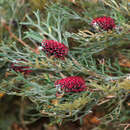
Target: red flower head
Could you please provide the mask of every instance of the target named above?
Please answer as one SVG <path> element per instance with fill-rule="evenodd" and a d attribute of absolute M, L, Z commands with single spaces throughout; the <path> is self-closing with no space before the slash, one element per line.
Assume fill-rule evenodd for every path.
<path fill-rule="evenodd" d="M 98 17 L 94 19 L 93 20 L 91 23 L 94 28 L 97 28 L 102 29 L 106 31 L 111 30 L 114 28 L 115 28 L 116 25 L 115 24 L 114 19 L 110 18 L 112 17 L 101 16 L 103 17 Z"/>
<path fill-rule="evenodd" d="M 87 90 L 86 89 L 85 81 L 80 77 L 78 76 L 72 76 L 62 79 L 56 81 L 55 84 L 56 87 L 58 91 L 58 93 L 67 92 L 79 92 Z"/>
<path fill-rule="evenodd" d="M 57 58 L 59 58 L 64 59 L 65 55 L 66 57 L 68 53 L 68 47 L 63 44 L 53 40 L 43 40 L 42 45 L 42 49 L 48 56 L 52 56 L 53 55 Z"/>
<path fill-rule="evenodd" d="M 11 70 L 12 68 L 15 72 L 19 72 L 25 74 L 25 75 L 30 73 L 31 72 L 33 71 L 29 69 L 32 67 L 26 66 L 21 66 L 20 63 L 17 63 L 15 62 L 11 64 Z M 21 59 L 19 60 L 16 61 L 23 61 L 28 62 L 26 60 Z"/>

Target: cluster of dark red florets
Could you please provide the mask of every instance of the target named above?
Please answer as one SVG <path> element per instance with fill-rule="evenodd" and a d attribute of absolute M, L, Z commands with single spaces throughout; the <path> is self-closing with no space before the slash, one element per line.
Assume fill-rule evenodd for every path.
<path fill-rule="evenodd" d="M 112 17 L 103 16 L 102 17 L 98 17 L 94 19 L 93 19 L 91 23 L 94 28 L 98 28 L 106 31 L 114 29 L 116 25 L 115 24 L 114 19 L 110 18 Z"/>
<path fill-rule="evenodd" d="M 42 45 L 42 49 L 47 55 L 48 56 L 55 56 L 57 58 L 64 59 L 65 55 L 66 57 L 68 53 L 68 47 L 63 44 L 53 40 L 43 40 Z"/>
<path fill-rule="evenodd" d="M 68 92 L 79 92 L 87 90 L 86 89 L 85 81 L 80 77 L 78 76 L 72 76 L 65 78 L 55 81 L 55 85 L 57 89 L 58 94 L 59 93 Z"/>
<path fill-rule="evenodd" d="M 11 63 L 11 64 L 10 68 L 16 72 L 18 72 L 22 73 L 26 75 L 32 72 L 31 68 L 28 66 L 24 66 L 20 63 L 12 62 L 14 63 Z M 17 62 L 19 61 L 23 61 L 28 62 L 25 60 L 21 59 L 19 60 L 18 58 Z"/>

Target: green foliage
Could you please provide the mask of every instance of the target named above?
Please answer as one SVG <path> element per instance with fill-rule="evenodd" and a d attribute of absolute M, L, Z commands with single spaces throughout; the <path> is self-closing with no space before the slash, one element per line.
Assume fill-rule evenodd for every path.
<path fill-rule="evenodd" d="M 92 4 L 86 4 L 89 2 L 84 2 L 84 6 L 80 0 L 79 4 L 82 11 L 79 13 L 71 4 L 67 7 L 60 3 L 53 4 L 48 5 L 45 12 L 39 11 L 31 11 L 27 13 L 26 10 L 30 6 L 24 2 L 24 6 L 18 5 L 17 1 L 12 2 L 11 0 L 9 2 L 5 1 L 1 1 L 0 4 L 8 9 L 9 15 L 6 13 L 2 13 L 1 19 L 6 21 L 14 32 L 13 32 L 20 40 L 25 41 L 28 46 L 22 46 L 17 40 L 11 38 L 11 34 L 5 31 L 1 32 L 0 55 L 0 73 L 1 71 L 0 79 L 0 92 L 10 95 L 21 97 L 25 102 L 29 100 L 26 105 L 25 112 L 22 116 L 25 117 L 32 110 L 36 112 L 25 119 L 29 123 L 38 119 L 42 116 L 47 116 L 56 120 L 56 122 L 61 121 L 64 119 L 69 120 L 78 120 L 83 118 L 86 114 L 90 113 L 96 105 L 104 109 L 106 113 L 103 118 L 106 124 L 112 121 L 127 121 L 129 110 L 122 107 L 125 100 L 129 92 L 129 76 L 130 68 L 126 66 L 120 66 L 119 53 L 129 58 L 129 45 L 130 41 L 129 34 L 130 36 L 129 27 L 129 9 L 127 3 L 122 1 L 119 3 L 113 0 L 109 0 L 103 3 L 98 2 L 96 6 Z M 56 93 L 57 91 L 53 83 L 58 79 L 69 76 L 74 76 L 82 76 L 85 80 L 88 90 L 84 92 L 66 94 L 59 98 L 57 98 Z M 30 48 L 36 49 L 42 41 L 44 39 L 56 40 L 68 46 L 69 48 L 69 56 L 62 60 L 51 57 L 47 57 L 45 53 L 41 51 L 37 54 L 33 52 Z M 114 17 L 118 28 L 116 30 L 105 32 L 91 32 L 91 20 L 96 17 L 104 15 Z M 23 59 L 27 61 L 19 61 L 20 64 L 29 66 L 33 72 L 28 75 L 23 75 L 22 73 L 18 73 L 10 69 L 10 65 L 12 61 L 17 61 L 17 59 Z M 18 25 L 16 28 L 9 22 L 10 20 L 16 20 Z M 18 15 L 21 9 L 26 11 Z M 5 11 L 2 6 L 0 9 Z M 19 114 L 20 110 L 17 109 Z M 35 118 L 32 117 L 36 114 Z M 76 25 L 78 21 L 79 25 Z M 126 113 L 122 113 L 126 110 Z M 15 121 L 17 119 L 11 119 Z M 5 29 L 2 25 L 1 27 Z M 83 23 L 83 26 L 80 24 Z"/>

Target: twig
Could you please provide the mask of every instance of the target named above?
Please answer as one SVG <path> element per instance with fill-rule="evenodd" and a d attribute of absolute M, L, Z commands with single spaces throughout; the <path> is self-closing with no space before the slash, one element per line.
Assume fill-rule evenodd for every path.
<path fill-rule="evenodd" d="M 12 34 L 11 28 L 7 25 L 5 20 L 3 18 L 1 21 L 2 25 L 9 33 L 11 38 L 13 38 L 20 42 L 20 43 L 26 47 L 27 47 L 31 50 L 37 54 L 39 54 L 39 50 L 37 48 L 35 49 L 31 48 L 28 44 L 27 46 L 27 43 L 26 43 L 21 39 L 17 37 L 13 32 Z"/>
<path fill-rule="evenodd" d="M 124 130 L 128 130 L 126 129 L 129 128 L 130 124 L 128 124 L 124 129 Z"/>
<path fill-rule="evenodd" d="M 81 68 L 80 72 L 88 74 L 92 76 L 104 79 L 104 76 L 101 75 L 96 73 L 93 71 L 89 70 L 84 67 L 82 67 L 82 70 Z M 71 58 L 75 65 L 76 64 L 77 66 L 81 66 L 81 64 L 75 59 L 71 56 Z"/>
<path fill-rule="evenodd" d="M 129 129 L 130 125 L 130 124 L 119 124 L 122 126 L 127 126 L 123 129 L 126 130 L 127 130 L 128 127 Z"/>

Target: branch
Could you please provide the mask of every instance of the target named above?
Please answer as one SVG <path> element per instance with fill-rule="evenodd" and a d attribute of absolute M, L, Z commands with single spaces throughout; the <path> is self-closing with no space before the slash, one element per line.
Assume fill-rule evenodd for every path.
<path fill-rule="evenodd" d="M 2 26 L 9 32 L 11 38 L 13 38 L 17 40 L 18 42 L 19 40 L 19 44 L 20 43 L 24 46 L 29 48 L 31 50 L 37 54 L 39 54 L 38 46 L 36 49 L 31 48 L 28 44 L 27 46 L 27 43 L 26 43 L 21 39 L 16 36 L 11 30 L 11 28 L 7 25 L 5 20 L 3 18 L 1 21 Z"/>

